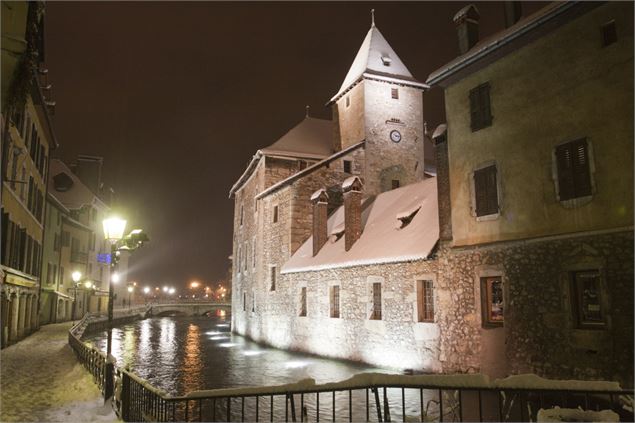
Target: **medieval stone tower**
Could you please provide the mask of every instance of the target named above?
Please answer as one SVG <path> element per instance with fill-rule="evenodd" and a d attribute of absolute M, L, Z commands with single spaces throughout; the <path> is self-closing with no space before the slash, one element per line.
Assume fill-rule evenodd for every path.
<path fill-rule="evenodd" d="M 364 190 L 367 194 L 373 195 L 423 179 L 424 142 L 422 92 L 428 86 L 417 81 L 391 47 L 375 25 L 374 20 L 339 91 L 328 103 L 333 106 L 333 114 L 335 130 L 334 149 L 338 151 L 365 140 L 365 164 L 363 172 Z"/>

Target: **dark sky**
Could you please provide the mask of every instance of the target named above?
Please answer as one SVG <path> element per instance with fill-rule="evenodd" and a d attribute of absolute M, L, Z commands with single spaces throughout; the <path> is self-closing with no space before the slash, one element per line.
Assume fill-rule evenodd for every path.
<path fill-rule="evenodd" d="M 135 227 L 143 227 L 152 241 L 134 255 L 131 265 L 131 277 L 144 283 L 168 283 L 179 286 L 194 278 L 210 283 L 225 276 L 231 252 L 233 204 L 227 193 L 257 149 L 272 143 L 303 118 L 307 103 L 314 117 L 330 118 L 331 112 L 323 105 L 339 88 L 370 26 L 370 8 L 376 9 L 376 25 L 415 77 L 424 82 L 428 74 L 457 55 L 457 42 L 452 17 L 467 2 L 385 3 L 291 3 L 143 2 L 137 3 L 47 2 L 46 60 L 56 102 L 55 124 L 60 147 L 54 154 L 69 163 L 80 153 L 104 157 L 104 180 L 117 191 L 118 210 Z M 504 28 L 503 3 L 477 3 L 481 14 L 481 37 Z M 444 120 L 442 93 L 438 88 L 424 95 L 424 118 L 432 128 Z M 536 10 L 536 4 L 522 4 L 525 14 Z"/>

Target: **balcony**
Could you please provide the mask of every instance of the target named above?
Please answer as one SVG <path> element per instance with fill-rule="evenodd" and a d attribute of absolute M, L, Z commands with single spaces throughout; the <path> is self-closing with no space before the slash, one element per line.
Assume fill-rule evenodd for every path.
<path fill-rule="evenodd" d="M 71 262 L 73 263 L 86 264 L 88 259 L 88 256 L 86 252 L 80 252 L 72 251 L 71 254 Z"/>

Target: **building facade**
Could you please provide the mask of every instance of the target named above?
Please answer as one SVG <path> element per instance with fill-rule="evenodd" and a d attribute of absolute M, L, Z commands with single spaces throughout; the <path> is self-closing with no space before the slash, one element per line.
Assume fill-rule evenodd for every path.
<path fill-rule="evenodd" d="M 530 372 L 549 377 L 616 380 L 633 387 L 633 41 L 632 4 L 560 3 L 551 4 L 520 20 L 519 8 L 508 8 L 507 29 L 478 42 L 478 9 L 471 4 L 455 15 L 461 55 L 429 76 L 427 84 L 444 88 L 447 122 L 434 131 L 436 178 L 428 178 L 421 92 L 429 87 L 416 81 L 373 24 L 339 91 L 330 101 L 334 121 L 315 124 L 309 117 L 271 146 L 258 151 L 230 194 L 235 200 L 232 302 L 232 328 L 236 332 L 278 347 L 422 372 L 482 372 L 494 377 Z M 315 127 L 332 126 L 333 138 Z"/>
<path fill-rule="evenodd" d="M 478 33 L 464 28 L 478 26 L 478 10 L 472 4 L 455 15 L 462 55 L 430 75 L 427 83 L 444 88 L 447 124 L 438 131 L 437 138 L 440 204 L 446 204 L 441 217 L 442 240 L 451 266 L 442 272 L 467 293 L 474 293 L 466 311 L 475 317 L 467 328 L 470 338 L 479 340 L 480 370 L 497 375 L 532 372 L 550 377 L 619 380 L 630 387 L 633 383 L 633 38 L 632 4 L 557 2 L 516 23 L 512 18 L 507 29 L 479 42 Z"/>
<path fill-rule="evenodd" d="M 2 4 L 3 39 L 2 44 L 2 99 L 2 184 L 2 238 L 1 243 L 2 347 L 14 343 L 38 328 L 38 311 L 45 209 L 46 183 L 50 153 L 57 145 L 48 108 L 53 104 L 42 94 L 46 88 L 39 76 L 47 74 L 43 67 L 44 53 L 42 41 L 43 9 L 40 3 L 16 3 Z"/>

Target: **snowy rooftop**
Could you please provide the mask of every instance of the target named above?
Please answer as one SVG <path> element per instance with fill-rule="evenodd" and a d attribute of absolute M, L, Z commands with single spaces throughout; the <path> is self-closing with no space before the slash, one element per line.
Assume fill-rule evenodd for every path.
<path fill-rule="evenodd" d="M 330 102 L 334 101 L 339 97 L 360 79 L 365 74 L 388 77 L 392 80 L 411 82 L 420 87 L 424 85 L 417 81 L 391 47 L 375 25 L 373 24 L 367 34 L 338 92 L 331 98 Z"/>
<path fill-rule="evenodd" d="M 61 203 L 68 209 L 78 209 L 85 205 L 91 205 L 96 198 L 95 194 L 85 185 L 78 178 L 65 163 L 58 159 L 51 159 L 49 172 L 48 187 L 49 192 Z M 56 189 L 56 180 L 61 181 Z"/>
<path fill-rule="evenodd" d="M 380 194 L 376 198 L 365 201 L 362 217 L 363 233 L 349 251 L 345 251 L 343 236 L 337 236 L 344 227 L 344 206 L 340 207 L 328 220 L 327 228 L 330 238 L 314 258 L 312 254 L 312 237 L 310 237 L 282 267 L 282 273 L 288 273 L 380 263 L 400 262 L 428 258 L 438 240 L 439 235 L 436 178 L 431 178 L 407 186 Z"/>
<path fill-rule="evenodd" d="M 264 155 L 281 155 L 297 157 L 322 158 L 328 157 L 333 153 L 332 140 L 332 121 L 307 117 L 306 118 L 271 145 L 260 150 Z"/>

